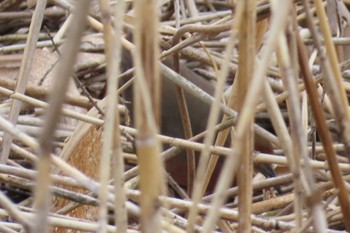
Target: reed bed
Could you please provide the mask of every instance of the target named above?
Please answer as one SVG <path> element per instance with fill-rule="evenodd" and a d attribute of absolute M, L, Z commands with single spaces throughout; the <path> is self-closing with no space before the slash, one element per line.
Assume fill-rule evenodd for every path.
<path fill-rule="evenodd" d="M 350 180 L 350 115 L 348 97 L 350 90 L 349 59 L 350 1 L 266 0 L 197 1 L 93 0 L 78 1 L 68 0 L 5 0 L 0 3 L 0 184 L 0 232 L 260 232 L 350 232 L 349 184 Z M 208 91 L 191 79 L 196 76 L 214 91 Z M 168 127 L 183 132 L 182 136 L 165 132 Z M 180 168 L 175 166 L 174 158 L 182 158 Z M 197 122 L 204 122 L 200 132 L 196 132 Z M 175 108 L 166 109 L 164 103 L 174 103 Z M 173 92 L 167 92 L 168 85 L 174 86 Z M 172 120 L 177 113 L 181 121 Z M 200 104 L 189 104 L 193 100 Z"/>

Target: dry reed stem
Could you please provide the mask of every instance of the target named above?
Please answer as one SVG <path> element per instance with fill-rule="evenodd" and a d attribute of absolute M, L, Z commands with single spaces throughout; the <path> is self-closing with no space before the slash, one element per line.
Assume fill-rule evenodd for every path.
<path fill-rule="evenodd" d="M 214 170 L 218 159 L 218 155 L 212 154 L 208 163 L 208 166 L 205 179 L 204 187 L 206 188 L 208 185 L 210 179 Z M 219 132 L 215 142 L 215 146 L 223 146 L 225 142 L 229 132 L 229 129 L 225 129 L 225 130 Z M 233 107 L 235 106 L 235 102 L 234 101 L 240 102 L 241 101 L 237 99 L 235 95 L 233 95 L 234 91 L 235 88 L 232 88 L 229 97 L 227 105 L 231 108 L 237 110 L 237 107 Z M 228 115 L 224 115 L 222 121 L 222 122 L 226 121 L 229 117 Z M 237 85 L 232 85 L 235 87 L 237 87 Z M 237 73 L 235 74 L 238 74 L 238 70 Z"/>
<path fill-rule="evenodd" d="M 304 157 L 306 150 L 306 146 L 304 145 L 306 142 L 305 134 L 300 127 L 301 118 L 300 110 L 299 93 L 296 87 L 296 72 L 294 68 L 295 67 L 293 56 L 295 59 L 295 40 L 289 36 L 284 34 L 279 37 L 279 45 L 277 53 L 277 58 L 282 71 L 282 82 L 289 94 L 287 99 L 286 99 L 291 127 L 291 136 L 292 150 L 291 163 L 292 173 L 294 176 L 294 192 L 295 196 L 294 207 L 296 226 L 296 232 L 302 226 L 302 210 L 303 206 L 302 185 L 302 178 L 300 163 L 301 157 Z M 290 34 L 290 25 L 286 32 Z M 289 14 L 287 18 L 291 19 L 291 14 Z M 289 48 L 287 44 L 287 39 L 289 39 Z"/>
<path fill-rule="evenodd" d="M 25 95 L 14 92 L 5 88 L 0 87 L 0 93 L 9 96 L 10 98 L 17 99 L 21 101 L 36 107 L 40 107 L 44 109 L 47 109 L 49 105 L 48 104 L 48 103 L 42 101 Z M 96 125 L 101 125 L 103 124 L 103 120 L 85 115 L 63 107 L 62 111 L 62 115 L 70 117 L 81 121 L 90 123 Z M 125 112 L 125 106 L 119 104 L 118 108 L 120 112 Z"/>
<path fill-rule="evenodd" d="M 313 225 L 316 230 L 320 232 L 326 232 L 327 227 L 327 223 L 325 213 L 323 209 L 323 204 L 321 200 L 314 199 L 313 196 L 314 194 L 320 192 L 316 184 L 316 180 L 311 168 L 310 158 L 307 154 L 306 141 L 306 132 L 303 132 L 302 129 L 303 123 L 301 118 L 299 118 L 299 126 L 296 130 L 299 145 L 298 149 L 300 150 L 300 157 L 304 160 L 305 166 L 301 167 L 301 171 L 303 176 L 301 176 L 301 183 L 303 183 L 306 195 L 306 200 L 313 199 L 309 205 L 314 218 Z M 293 36 L 294 48 L 294 58 L 293 62 L 298 63 L 301 61 L 299 57 L 300 54 L 298 50 L 299 42 L 300 35 L 294 36 L 295 35 L 294 31 L 297 30 L 297 21 L 293 20 L 291 31 L 291 36 Z M 300 103 L 300 99 L 298 99 L 299 104 L 295 105 L 299 110 L 299 117 L 302 116 Z M 296 93 L 296 82 L 292 88 L 294 88 Z M 297 65 L 293 66 L 297 68 Z M 295 19 L 295 14 L 293 18 Z M 306 64 L 303 65 L 306 66 Z"/>
<path fill-rule="evenodd" d="M 184 91 L 180 86 L 176 86 L 176 96 L 180 114 L 185 139 L 189 139 L 193 137 L 192 129 L 189 114 Z M 187 193 L 192 193 L 193 188 L 193 184 L 195 176 L 195 155 L 193 150 L 186 150 L 187 160 Z M 180 73 L 180 61 L 179 56 L 177 51 L 173 55 L 173 68 L 176 73 Z M 174 35 L 173 46 L 177 44 L 181 37 L 180 35 L 177 39 Z M 176 15 L 180 15 L 179 9 L 177 9 Z M 198 12 L 191 12 L 197 16 Z M 180 30 L 179 28 L 177 32 Z M 193 5 L 193 1 L 192 2 Z"/>
<path fill-rule="evenodd" d="M 161 64 L 161 70 L 164 77 L 169 79 L 173 82 L 185 89 L 188 92 L 205 102 L 208 103 L 212 104 L 214 100 L 212 96 L 209 95 L 198 87 L 188 81 L 183 77 L 181 75 L 177 74 L 173 71 L 167 67 L 165 65 Z M 265 139 L 271 142 L 276 145 L 279 145 L 278 141 L 275 136 L 268 132 L 264 129 L 257 125 L 254 126 L 255 132 L 260 137 Z M 237 117 L 237 113 L 233 110 L 225 105 L 220 103 L 220 107 L 222 112 L 228 115 L 234 119 Z M 286 95 L 283 95 L 283 98 L 286 98 Z"/>
<path fill-rule="evenodd" d="M 340 94 L 337 86 L 332 83 L 334 91 L 328 88 L 310 91 L 317 85 L 323 85 L 321 71 L 328 76 L 334 72 L 334 63 L 343 73 L 343 79 L 347 78 L 348 61 L 341 63 L 327 56 L 329 50 L 324 50 L 322 35 L 314 30 L 316 26 L 309 26 L 313 31 L 313 41 L 307 38 L 299 39 L 297 49 L 294 34 L 300 33 L 300 27 L 306 30 L 304 18 L 317 11 L 307 10 L 308 14 L 304 14 L 299 3 L 297 16 L 290 15 L 289 28 L 299 20 L 299 28 L 280 32 L 288 36 L 288 46 L 277 43 L 279 47 L 278 65 L 265 70 L 261 75 L 268 76 L 270 82 L 265 81 L 260 83 L 265 103 L 261 102 L 254 111 L 259 112 L 258 119 L 266 117 L 266 113 L 259 113 L 267 110 L 277 136 L 268 132 L 265 141 L 275 145 L 274 154 L 256 153 L 253 159 L 256 164 L 276 164 L 277 178 L 255 181 L 250 185 L 254 192 L 252 201 L 244 206 L 251 205 L 255 214 L 244 216 L 237 213 L 238 202 L 212 205 L 207 202 L 227 196 L 237 198 L 238 186 L 202 198 L 196 203 L 185 195 L 176 198 L 161 194 L 158 198 L 159 203 L 167 208 L 160 207 L 159 229 L 172 232 L 183 232 L 192 224 L 195 232 L 233 232 L 244 225 L 238 223 L 240 217 L 252 224 L 251 231 L 260 232 L 276 231 L 283 232 L 336 232 L 348 225 L 347 219 L 343 217 L 348 201 L 347 184 L 349 180 L 350 168 L 347 158 L 342 156 L 346 151 L 338 132 L 334 130 L 341 114 L 337 107 L 348 108 L 347 104 L 342 103 Z M 134 128 L 116 124 L 105 126 L 113 121 L 101 120 L 102 116 L 95 109 L 86 115 L 63 108 L 63 114 L 82 121 L 66 142 L 54 141 L 57 150 L 65 143 L 64 150 L 69 155 L 74 155 L 78 146 L 94 147 L 96 151 L 90 154 L 99 163 L 102 131 L 103 128 L 120 130 L 123 136 L 124 161 L 112 161 L 111 165 L 115 171 L 115 166 L 127 164 L 127 170 L 114 176 L 115 182 L 119 178 L 127 180 L 124 188 L 120 188 L 120 184 L 98 180 L 99 168 L 80 153 L 81 163 L 66 163 L 52 154 L 51 160 L 59 172 L 69 176 L 50 175 L 53 184 L 48 187 L 54 195 L 71 203 L 55 214 L 51 213 L 48 219 L 50 226 L 61 228 L 65 231 L 95 231 L 99 229 L 96 219 L 87 223 L 87 216 L 68 217 L 68 212 L 84 204 L 87 209 L 108 208 L 117 210 L 113 213 L 121 213 L 115 205 L 124 203 L 129 218 L 118 224 L 118 219 L 113 220 L 117 227 L 105 224 L 107 215 L 100 215 L 106 232 L 138 232 L 141 216 L 140 202 L 142 195 L 136 185 L 139 181 L 137 163 L 143 163 L 132 152 L 132 139 L 139 132 Z M 236 19 L 240 11 L 236 9 L 234 13 L 221 9 L 228 9 L 227 5 L 217 1 L 191 1 L 198 10 L 198 16 L 163 22 L 158 30 L 162 38 L 161 47 L 167 50 L 164 54 L 174 51 L 179 51 L 190 67 L 195 62 L 194 68 L 201 74 L 210 78 L 218 76 L 216 65 L 222 69 L 227 65 L 231 76 L 237 73 L 237 66 L 241 69 L 244 56 L 237 56 L 234 49 L 229 61 L 222 56 L 229 33 L 228 20 Z M 27 192 L 35 183 L 35 170 L 20 168 L 37 162 L 38 135 L 30 129 L 41 127 L 41 123 L 32 120 L 34 115 L 19 118 L 16 125 L 9 123 L 2 114 L 0 118 L 0 128 L 15 137 L 15 141 L 11 145 L 11 157 L 8 161 L 8 165 L 0 165 L 0 179 L 2 183 Z M 240 148 L 227 148 L 211 144 L 209 146 L 195 141 L 210 133 L 206 130 L 188 140 L 170 137 L 156 133 L 154 135 L 160 142 L 168 144 L 171 148 L 163 152 L 154 152 L 166 159 L 187 148 L 197 151 L 207 150 L 229 160 L 233 153 L 239 153 Z M 24 229 L 26 223 L 20 219 L 31 219 L 36 215 L 29 212 L 34 209 L 29 207 L 30 199 L 17 203 L 11 203 L 1 210 L 0 232 L 18 232 Z M 27 108 L 39 115 L 47 109 L 48 104 L 42 100 L 38 100 L 39 96 L 27 96 L 20 93 L 15 93 L 1 83 L 0 92 L 3 99 L 15 99 L 29 105 Z M 205 94 L 197 87 L 185 82 L 182 77 L 161 64 L 161 71 L 165 78 L 177 79 L 176 83 L 195 96 L 201 96 L 210 104 L 215 102 L 214 98 Z M 285 20 L 288 14 L 276 18 L 269 1 L 262 0 L 257 2 L 258 21 L 265 18 L 273 25 L 279 20 Z M 230 118 L 215 126 L 215 133 L 236 124 L 237 113 L 221 102 L 217 107 Z M 63 24 L 49 33 L 55 33 L 54 42 L 59 44 L 64 43 L 68 25 L 72 22 L 72 15 L 61 17 Z M 101 32 L 108 29 L 99 22 L 105 15 L 96 12 L 87 17 L 92 28 L 84 32 L 98 37 L 103 34 L 94 33 L 94 29 Z M 21 53 L 26 46 L 20 42 L 12 42 L 8 37 L 4 43 L 0 36 L 0 52 Z M 114 22 L 114 26 L 126 25 L 128 33 L 137 23 L 134 10 L 128 7 L 125 18 Z M 293 145 L 298 142 L 303 146 L 304 154 L 312 156 L 312 159 L 303 159 L 296 166 L 293 155 Z M 307 94 L 303 91 L 306 85 L 299 79 L 299 74 L 285 75 L 299 70 L 298 66 L 302 67 L 302 76 L 308 76 L 311 81 L 311 89 L 306 84 Z M 291 134 L 295 135 L 294 131 L 299 131 L 304 136 L 291 138 L 285 122 L 294 120 L 298 127 L 291 127 Z M 245 137 L 246 117 L 241 117 L 238 138 L 235 143 Z M 291 92 L 290 83 L 284 87 L 279 83 L 281 79 L 294 79 L 300 81 Z M 287 116 L 285 102 L 293 99 L 303 105 L 288 103 L 288 109 L 295 112 L 299 119 Z M 346 38 L 338 39 L 330 38 L 325 32 L 328 41 L 326 47 L 339 43 L 347 43 Z M 185 39 L 176 46 L 170 47 L 169 40 L 182 34 Z M 110 111 L 108 106 L 111 102 L 106 98 L 98 102 L 98 106 L 105 111 Z M 134 52 L 134 46 L 120 36 L 116 36 L 124 46 Z M 281 187 L 283 194 L 269 196 L 269 188 Z M 69 2 L 61 0 L 53 0 L 54 4 L 64 5 L 68 13 L 71 7 Z M 198 217 L 192 222 L 183 218 L 195 209 Z M 0 103 L 0 113 L 8 114 L 9 102 Z M 227 178 L 236 169 L 230 164 L 230 172 L 219 178 L 219 182 L 227 182 Z M 306 194 L 300 197 L 291 193 L 299 194 L 298 187 L 291 184 L 301 181 L 303 185 L 300 190 Z M 104 64 L 98 67 L 99 76 L 96 80 L 101 86 Z M 152 104 L 148 101 L 146 115 L 150 116 L 154 113 Z M 182 15 L 189 15 L 189 9 L 182 5 L 178 7 Z M 52 47 L 52 41 L 39 41 L 37 49 L 44 45 Z M 323 53 L 306 55 L 314 46 Z M 319 113 L 324 114 L 323 119 L 319 116 L 315 126 L 311 118 Z M 107 42 L 94 51 L 100 53 L 104 47 L 110 52 Z M 117 191 L 126 191 L 126 200 L 121 200 Z M 323 65 L 327 69 L 320 69 L 320 65 L 325 57 L 330 60 Z M 104 205 L 100 205 L 96 196 L 103 190 L 99 198 L 104 199 Z M 267 36 L 262 46 L 269 46 L 271 38 Z M 183 26 L 177 33 L 175 28 L 169 26 L 177 24 Z M 312 176 L 317 179 L 317 188 L 313 187 Z M 256 63 L 257 67 L 265 62 L 271 62 L 262 59 Z M 291 202 L 303 208 L 293 210 Z M 118 94 L 123 92 L 130 83 L 118 90 Z M 119 111 L 123 113 L 125 107 L 116 105 Z M 314 129 L 321 139 L 323 147 L 315 135 Z M 147 97 L 147 90 L 140 90 L 142 95 Z M 295 175 L 299 170 L 303 174 L 301 178 Z M 347 81 L 341 80 L 346 91 Z M 142 65 L 149 66 L 149 62 L 142 61 Z M 64 129 L 71 129 L 71 126 L 62 125 Z M 77 98 L 78 103 L 89 104 Z M 81 45 L 82 51 L 87 52 L 86 47 Z M 172 187 L 177 185 L 169 178 Z M 284 4 L 278 11 L 286 10 Z M 88 82 L 95 83 L 95 76 Z M 218 9 L 215 14 L 209 9 Z M 0 143 L 3 135 L 0 131 Z M 328 139 L 332 135 L 334 142 Z M 128 6 L 132 1 L 125 1 Z M 152 8 L 159 10 L 159 5 Z M 307 112 L 310 105 L 312 112 Z M 275 32 L 269 30 L 267 35 Z M 287 57 L 288 62 L 282 62 Z M 237 54 L 244 49 L 240 48 Z M 301 61 L 296 60 L 297 55 Z"/>
<path fill-rule="evenodd" d="M 102 154 L 100 164 L 100 181 L 101 187 L 99 193 L 99 232 L 106 232 L 108 223 L 107 220 L 108 215 L 107 211 L 108 197 L 108 185 L 110 177 L 112 157 L 115 163 L 113 163 L 114 167 L 115 187 L 116 194 L 119 198 L 115 200 L 116 222 L 118 226 L 117 232 L 125 232 L 127 228 L 127 216 L 126 209 L 123 207 L 126 200 L 125 194 L 123 188 L 124 183 L 122 174 L 124 171 L 121 149 L 119 123 L 120 125 L 119 115 L 115 108 L 118 106 L 118 98 L 117 94 L 118 80 L 114 77 L 120 74 L 119 67 L 121 58 L 121 51 L 120 40 L 123 24 L 118 24 L 118 20 L 122 19 L 124 14 L 124 1 L 120 1 L 119 6 L 121 7 L 118 12 L 118 19 L 112 20 L 112 12 L 110 9 L 110 0 L 100 0 L 100 8 L 102 16 L 103 27 L 104 31 L 105 51 L 107 63 L 107 110 L 105 118 L 103 139 Z M 114 22 L 115 27 L 112 26 Z"/>
<path fill-rule="evenodd" d="M 25 134 L 12 125 L 4 119 L 0 118 L 0 125 L 3 130 L 9 132 L 14 135 L 24 143 L 34 149 L 36 149 L 37 145 L 32 137 L 29 137 Z M 203 145 L 198 143 L 192 142 L 178 138 L 174 138 L 161 135 L 158 135 L 158 137 L 163 143 L 167 143 L 174 146 L 184 147 L 188 147 L 195 150 L 199 151 L 203 149 Z M 260 153 L 256 155 L 255 159 L 257 162 L 272 163 L 281 165 L 285 165 L 290 164 L 284 157 Z M 221 147 L 215 147 L 213 146 L 208 149 L 213 153 L 216 153 L 222 155 L 231 155 L 231 150 L 227 148 Z M 321 161 L 311 161 L 312 166 L 317 169 L 327 169 L 328 165 Z M 97 118 L 86 115 L 84 118 L 88 119 L 87 123 L 90 123 L 98 125 L 102 125 L 103 121 Z M 12 144 L 13 149 L 17 152 L 24 154 L 26 154 L 27 158 L 34 160 L 35 157 L 25 152 L 21 152 L 21 148 Z M 137 131 L 135 129 L 123 126 L 121 126 L 121 130 L 124 130 L 132 135 L 136 135 Z M 350 167 L 348 164 L 342 163 L 339 165 L 342 171 L 350 171 Z M 342 150 L 342 146 L 339 147 L 338 150 Z M 323 148 L 317 148 L 318 151 Z"/>
<path fill-rule="evenodd" d="M 289 230 L 293 228 L 294 224 L 289 223 L 281 221 L 277 221 L 274 219 L 266 219 L 255 215 L 251 215 L 250 217 L 253 224 L 258 226 L 265 227 L 269 229 L 274 229 L 278 228 L 282 230 Z M 160 200 L 170 207 L 174 207 L 188 211 L 189 209 L 193 208 L 194 203 L 191 201 L 178 199 L 176 198 L 166 197 L 160 196 Z M 223 207 L 218 212 L 218 218 L 230 220 L 238 220 L 238 211 Z M 211 205 L 205 204 L 198 204 L 197 208 L 198 208 L 199 213 L 204 214 L 208 214 L 212 208 Z M 128 194 L 134 198 L 139 198 L 141 192 L 134 190 L 130 190 Z"/>
<path fill-rule="evenodd" d="M 0 127 L 5 133 L 5 131 L 9 133 L 14 137 L 19 140 L 23 143 L 28 146 L 33 150 L 37 151 L 38 149 L 38 145 L 37 141 L 33 138 L 29 136 L 21 131 L 7 120 L 1 116 L 0 117 Z"/>
<path fill-rule="evenodd" d="M 208 166 L 208 167 L 205 179 L 205 183 L 204 187 L 206 188 L 212 175 L 218 159 L 218 155 L 214 154 L 212 154 L 209 161 Z M 233 109 L 237 109 L 238 103 L 241 101 L 236 98 L 235 91 L 239 90 L 239 88 L 236 84 L 231 90 L 227 103 L 228 106 Z M 260 48 L 262 41 L 263 36 L 265 33 L 267 25 L 267 21 L 265 19 L 262 23 L 258 23 L 259 27 L 257 27 L 257 37 L 256 42 L 257 48 Z M 215 146 L 223 146 L 225 142 L 229 132 L 228 128 L 219 132 L 215 142 Z M 224 115 L 222 121 L 223 122 L 225 122 L 229 117 L 228 115 Z M 235 74 L 238 75 L 239 71 Z"/>
<path fill-rule="evenodd" d="M 39 158 L 36 165 L 38 171 L 36 188 L 34 192 L 35 202 L 35 208 L 37 212 L 36 217 L 31 228 L 31 232 L 45 232 L 49 231 L 47 219 L 50 207 L 50 193 L 49 188 L 51 181 L 49 178 L 51 160 L 50 158 L 50 154 L 52 150 L 52 139 L 57 125 L 60 118 L 60 114 L 70 77 L 73 73 L 73 65 L 79 48 L 80 40 L 84 30 L 85 20 L 89 7 L 90 1 L 85 1 L 77 5 L 77 10 L 74 15 L 72 20 L 75 24 L 71 26 L 70 30 L 67 36 L 68 38 L 63 50 L 62 57 L 56 76 L 55 84 L 49 96 L 49 107 L 46 115 L 42 133 L 38 140 L 39 142 L 38 154 Z"/>
<path fill-rule="evenodd" d="M 134 33 L 135 47 L 134 56 L 135 70 L 136 74 L 134 88 L 134 104 L 136 128 L 139 130 L 136 139 L 136 147 L 140 169 L 141 211 L 141 228 L 143 232 L 161 232 L 161 204 L 158 196 L 165 193 L 165 183 L 163 165 L 160 156 L 160 145 L 157 139 L 156 134 L 159 128 L 160 118 L 160 78 L 158 56 L 159 58 L 159 36 L 157 30 L 159 21 L 158 16 L 158 8 L 157 1 L 136 1 L 135 6 L 136 21 L 135 23 L 136 29 Z"/>
<path fill-rule="evenodd" d="M 326 154 L 328 163 L 329 163 L 333 181 L 335 186 L 339 189 L 339 199 L 344 216 L 347 216 L 350 208 L 349 205 L 349 199 L 348 194 L 345 188 L 345 184 L 343 180 L 336 161 L 335 156 L 335 152 L 332 144 L 332 139 L 327 128 L 324 117 L 324 113 L 322 112 L 320 104 L 318 99 L 318 95 L 313 84 L 312 76 L 307 65 L 307 60 L 305 52 L 300 38 L 297 34 L 298 43 L 299 63 L 301 68 L 302 76 L 304 80 L 309 97 L 314 118 L 315 118 L 315 122 L 320 133 L 321 143 L 322 141 Z M 312 193 L 308 195 L 313 195 L 315 199 L 317 194 Z"/>
<path fill-rule="evenodd" d="M 235 102 L 233 106 L 239 113 L 243 107 L 243 104 L 249 90 L 250 85 L 255 66 L 255 60 L 256 50 L 255 46 L 256 42 L 256 0 L 252 0 L 250 1 L 244 1 L 244 8 L 242 17 L 245 19 L 240 26 L 239 35 L 239 58 L 238 69 L 233 86 L 232 91 L 236 91 L 235 96 Z M 239 198 L 238 209 L 239 213 L 238 228 L 238 232 L 251 232 L 251 223 L 250 216 L 252 212 L 252 176 L 253 172 L 252 153 L 254 149 L 254 136 L 253 125 L 254 119 L 251 117 L 247 131 L 242 139 L 241 162 L 237 171 L 237 175 L 239 191 L 238 198 Z"/>
<path fill-rule="evenodd" d="M 0 204 L 8 213 L 11 217 L 20 223 L 25 231 L 29 232 L 31 224 L 28 219 L 24 218 L 21 213 L 21 212 L 17 207 L 5 194 L 1 193 L 0 194 Z"/>
<path fill-rule="evenodd" d="M 39 34 L 43 19 L 45 7 L 46 7 L 46 0 L 39 0 L 36 5 L 29 31 L 28 37 L 26 43 L 23 56 L 15 91 L 21 94 L 25 92 L 32 64 L 32 60 L 38 39 Z M 2 143 L 0 159 L 0 163 L 6 163 L 10 153 L 10 146 L 13 140 L 13 137 L 5 131 L 4 139 Z M 12 124 L 16 124 L 22 103 L 20 101 L 14 100 L 12 103 L 10 112 L 9 119 Z"/>
<path fill-rule="evenodd" d="M 246 96 L 240 116 L 240 120 L 237 126 L 237 133 L 232 146 L 235 149 L 234 154 L 227 159 L 222 170 L 222 177 L 228 179 L 220 179 L 217 185 L 215 192 L 217 195 L 212 202 L 213 207 L 211 209 L 208 215 L 207 220 L 204 225 L 208 231 L 212 230 L 217 218 L 217 213 L 219 209 L 223 204 L 226 198 L 221 198 L 226 196 L 225 191 L 229 186 L 232 181 L 233 175 L 229 176 L 226 174 L 232 174 L 232 170 L 234 171 L 237 169 L 241 154 L 241 144 L 249 125 L 249 119 L 253 118 L 254 111 L 251 110 L 256 108 L 255 107 L 259 94 L 262 90 L 262 86 L 260 84 L 264 78 L 267 70 L 268 63 L 276 45 L 276 40 L 285 27 L 286 21 L 285 16 L 289 10 L 290 2 L 288 1 L 287 5 L 285 5 L 278 11 L 273 11 L 269 39 L 263 52 L 261 62 L 257 67 L 254 72 L 250 88 L 250 92 Z"/>
<path fill-rule="evenodd" d="M 211 26 L 191 25 L 185 25 L 177 30 L 175 34 L 174 35 L 173 42 L 173 46 L 168 50 L 163 52 L 161 58 L 164 58 L 172 54 L 176 54 L 180 50 L 196 42 L 200 41 L 201 37 L 195 36 L 191 38 L 187 38 L 184 42 L 178 43 L 181 37 L 187 33 L 190 32 L 199 32 L 206 33 L 210 35 L 214 35 L 219 33 L 225 31 L 229 30 L 232 22 L 228 22 L 220 25 L 215 24 Z"/>
<path fill-rule="evenodd" d="M 49 223 L 51 226 L 65 228 L 73 230 L 81 231 L 86 232 L 86 231 L 90 232 L 95 231 L 98 229 L 98 224 L 90 222 L 87 222 L 81 219 L 64 217 L 64 218 L 56 216 L 51 216 L 51 214 L 48 218 Z M 32 213 L 22 211 L 21 215 L 28 220 L 36 216 Z M 16 233 L 17 232 L 21 230 L 22 226 L 16 224 L 14 227 L 12 224 L 11 228 L 14 228 Z M 114 226 L 108 226 L 107 231 L 111 233 L 116 231 L 116 227 Z M 140 231 L 128 229 L 126 232 L 129 233 L 139 233 Z M 2 223 L 2 225 L 7 225 L 6 223 Z"/>
<path fill-rule="evenodd" d="M 121 118 L 117 110 L 116 112 L 116 106 L 118 106 L 119 100 L 117 95 L 116 100 L 114 108 L 117 119 L 116 119 L 114 127 L 116 132 L 115 133 L 115 144 L 114 148 L 115 154 L 112 159 L 112 164 L 114 168 L 113 176 L 114 180 L 114 192 L 115 196 L 114 213 L 114 220 L 117 226 L 117 233 L 122 233 L 128 230 L 128 218 L 127 211 L 125 205 L 127 200 L 126 195 L 124 189 L 124 183 L 123 174 L 125 169 L 124 164 L 124 158 L 122 152 L 122 148 L 120 136 L 120 130 L 118 133 L 120 122 L 119 118 Z M 124 19 L 126 5 L 124 1 L 119 1 L 116 5 L 115 10 L 116 14 L 114 22 L 116 29 L 115 35 L 116 39 L 115 43 L 122 43 L 117 38 L 121 38 L 122 30 L 122 25 L 117 24 Z M 117 51 L 116 60 L 118 61 L 114 62 L 119 65 L 121 58 L 121 46 L 119 46 Z M 113 78 L 116 79 L 115 86 L 119 87 L 119 79 Z M 111 83 L 111 86 L 114 87 L 114 83 Z"/>
<path fill-rule="evenodd" d="M 65 101 L 65 103 L 84 108 L 89 109 L 94 105 L 85 97 L 83 97 L 79 95 L 67 95 Z M 24 94 L 30 97 L 37 99 L 45 99 L 47 96 L 49 91 L 45 88 L 31 85 L 28 85 L 26 89 Z M 9 90 L 13 91 L 15 87 L 15 81 L 11 80 L 4 79 L 0 79 L 0 84 L 1 88 L 5 88 Z"/>
<path fill-rule="evenodd" d="M 349 149 L 345 149 L 350 151 L 350 111 L 346 110 L 349 103 L 348 102 L 345 92 L 339 67 L 338 66 L 339 63 L 334 45 L 332 42 L 331 36 L 330 27 L 328 23 L 324 8 L 320 0 L 316 0 L 315 3 L 317 15 L 320 22 L 320 29 L 322 33 L 324 38 L 326 51 L 332 69 L 330 72 L 334 75 L 330 76 L 325 75 L 325 86 L 328 90 L 335 109 L 336 118 L 340 127 L 343 127 L 342 134 L 345 146 Z M 331 80 L 331 77 L 334 77 L 334 79 Z M 343 111 L 340 109 L 345 109 Z"/>
<path fill-rule="evenodd" d="M 198 10 L 197 8 L 194 0 L 185 0 L 185 3 L 189 11 L 189 14 L 190 18 L 195 17 L 199 16 L 198 15 Z"/>
<path fill-rule="evenodd" d="M 192 195 L 192 199 L 194 204 L 194 208 L 191 208 L 188 218 L 189 223 L 187 228 L 187 232 L 193 232 L 194 223 L 198 213 L 197 205 L 202 197 L 205 191 L 204 187 L 205 183 L 204 176 L 207 170 L 207 166 L 210 157 L 210 153 L 208 149 L 214 138 L 214 128 L 215 124 L 218 120 L 219 114 L 219 108 L 220 100 L 222 96 L 224 83 L 226 82 L 228 71 L 228 66 L 230 54 L 233 48 L 236 35 L 243 15 L 243 9 L 240 7 L 237 12 L 236 19 L 232 24 L 230 39 L 228 44 L 226 48 L 224 61 L 223 66 L 219 73 L 218 82 L 216 86 L 214 97 L 214 101 L 211 106 L 210 113 L 207 125 L 207 131 L 208 131 L 204 140 L 204 144 L 206 148 L 202 150 L 198 166 Z M 204 223 L 203 232 L 209 232 L 213 230 L 213 222 L 208 225 L 206 225 Z M 208 219 L 213 219 L 210 215 Z"/>

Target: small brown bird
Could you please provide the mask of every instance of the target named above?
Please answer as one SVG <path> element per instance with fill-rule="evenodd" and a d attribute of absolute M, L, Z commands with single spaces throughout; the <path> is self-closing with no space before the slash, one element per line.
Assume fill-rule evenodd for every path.
<path fill-rule="evenodd" d="M 176 97 L 176 87 L 172 82 L 165 78 L 162 79 L 161 124 L 161 133 L 168 136 L 180 138 L 184 138 L 183 127 L 182 128 L 181 118 Z M 193 134 L 196 135 L 202 132 L 206 129 L 210 109 L 210 105 L 196 97 L 189 94 L 185 93 Z M 166 170 L 180 186 L 186 189 L 187 181 L 187 158 L 185 151 L 166 161 Z M 214 91 L 214 87 L 211 82 L 201 77 L 182 64 L 180 67 L 181 73 L 183 76 L 209 94 L 213 95 Z M 272 153 L 273 145 L 269 142 L 258 137 L 255 138 L 255 150 L 266 153 Z M 219 159 L 218 164 L 217 164 L 207 190 L 210 192 L 214 189 L 216 181 L 220 173 L 220 169 L 223 163 L 223 159 Z M 260 165 L 255 167 L 260 172 L 267 177 L 271 177 L 275 176 L 274 170 L 268 165 Z M 122 97 L 130 103 L 127 107 L 130 111 L 131 120 L 133 121 L 132 88 L 129 88 Z M 130 54 L 124 54 L 122 64 L 122 70 L 130 69 L 132 63 L 131 61 Z M 169 65 L 169 61 L 165 61 L 165 65 Z"/>

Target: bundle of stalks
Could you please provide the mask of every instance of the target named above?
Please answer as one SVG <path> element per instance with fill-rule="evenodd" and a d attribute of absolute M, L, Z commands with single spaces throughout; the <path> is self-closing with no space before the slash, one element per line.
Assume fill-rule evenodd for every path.
<path fill-rule="evenodd" d="M 350 180 L 350 115 L 348 99 L 349 85 L 349 1 L 265 0 L 207 1 L 192 0 L 178 1 L 67 0 L 37 1 L 4 0 L 0 4 L 0 149 L 0 232 L 259 232 L 350 232 L 350 210 L 348 184 Z"/>

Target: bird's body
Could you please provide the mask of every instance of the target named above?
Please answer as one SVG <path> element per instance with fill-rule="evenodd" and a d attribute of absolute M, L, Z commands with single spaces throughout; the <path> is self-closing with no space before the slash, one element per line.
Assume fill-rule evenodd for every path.
<path fill-rule="evenodd" d="M 176 87 L 172 82 L 164 78 L 162 79 L 161 112 L 161 128 L 160 130 L 163 135 L 179 138 L 184 138 L 184 135 L 181 118 L 176 96 Z M 210 109 L 210 104 L 207 103 L 192 95 L 185 93 L 185 94 L 193 135 L 196 135 L 206 130 Z M 187 180 L 187 158 L 185 151 L 166 161 L 166 170 L 180 186 L 186 188 Z M 210 95 L 214 95 L 214 87 L 211 82 L 201 77 L 182 64 L 180 67 L 180 72 L 185 78 L 199 87 Z M 273 145 L 265 140 L 261 141 L 258 137 L 255 144 L 256 150 L 268 153 L 272 151 Z M 223 163 L 223 159 L 220 158 L 208 187 L 209 191 L 213 190 L 214 186 L 219 175 L 220 169 Z M 133 107 L 132 102 L 133 96 L 131 87 L 129 90 L 125 92 L 123 96 L 127 101 L 131 103 L 128 107 L 131 113 L 131 119 L 133 119 Z M 265 176 L 269 177 L 274 176 L 274 172 L 270 166 L 262 166 L 260 170 Z M 131 67 L 131 59 L 124 56 L 123 67 L 124 70 Z M 165 61 L 166 65 L 171 66 L 170 61 Z M 225 144 L 229 147 L 229 142 Z"/>

